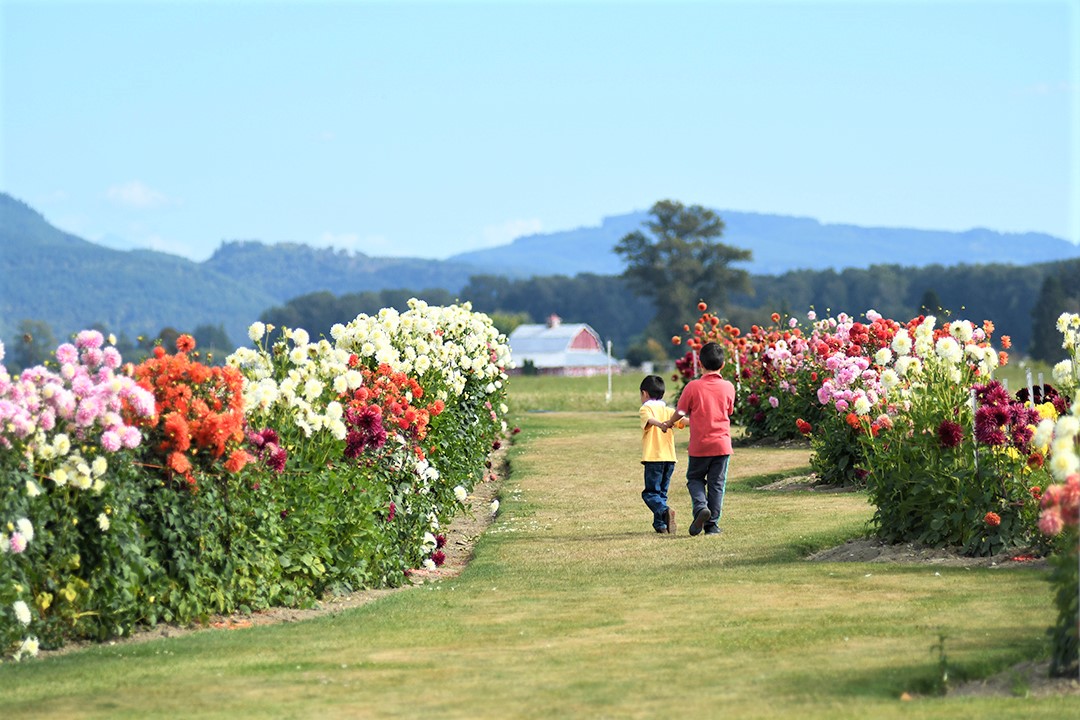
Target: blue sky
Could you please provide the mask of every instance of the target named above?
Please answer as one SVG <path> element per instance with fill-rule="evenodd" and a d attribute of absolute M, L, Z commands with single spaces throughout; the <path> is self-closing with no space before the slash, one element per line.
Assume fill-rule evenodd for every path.
<path fill-rule="evenodd" d="M 1005 232 L 1040 231 L 1080 243 L 1080 1 L 952 2 L 523 2 L 71 2 L 0 0 L 0 190 L 28 203 L 57 226 L 93 241 L 130 243 L 203 260 L 224 240 L 243 239 L 342 247 L 371 255 L 437 257 L 505 243 L 520 235 L 586 226 L 669 198 L 719 209 L 807 216 L 826 222 L 957 230 L 984 227 Z"/>

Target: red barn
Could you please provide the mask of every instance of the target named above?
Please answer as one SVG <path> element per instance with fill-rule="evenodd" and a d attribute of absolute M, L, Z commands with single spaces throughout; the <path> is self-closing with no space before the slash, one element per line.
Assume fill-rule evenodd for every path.
<path fill-rule="evenodd" d="M 557 315 L 551 315 L 546 324 L 533 324 L 521 325 L 512 331 L 508 339 L 511 353 L 511 373 L 520 373 L 527 360 L 541 374 L 580 375 L 590 375 L 606 373 L 610 363 L 612 372 L 619 372 L 620 367 L 617 361 L 609 359 L 599 335 L 593 328 L 583 323 L 564 324 Z"/>

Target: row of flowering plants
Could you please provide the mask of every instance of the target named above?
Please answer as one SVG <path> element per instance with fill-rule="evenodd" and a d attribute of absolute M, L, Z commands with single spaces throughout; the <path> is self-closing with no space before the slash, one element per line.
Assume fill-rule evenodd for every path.
<path fill-rule="evenodd" d="M 202 364 L 190 336 L 180 336 L 174 353 L 161 348 L 140 365 L 127 364 L 99 333 L 89 330 L 57 349 L 55 362 L 10 376 L 0 361 L 0 657 L 22 658 L 70 639 L 120 637 L 138 625 L 199 620 L 212 614 L 315 602 L 328 592 L 402 584 L 411 568 L 439 566 L 443 559 L 441 526 L 459 512 L 504 432 L 507 345 L 488 318 L 465 305 L 441 308 L 411 300 L 408 312 L 385 311 L 334 327 L 332 338 L 313 341 L 305 330 L 251 325 L 253 347 L 237 349 L 222 368 Z"/>
<path fill-rule="evenodd" d="M 1061 413 L 1052 424 L 1049 418 L 1041 421 L 1037 429 L 1035 442 L 1044 442 L 1051 458 L 1050 465 L 1055 482 L 1044 489 L 1040 503 L 1039 528 L 1053 543 L 1051 582 L 1055 589 L 1056 621 L 1050 632 L 1052 641 L 1051 658 L 1051 673 L 1060 676 L 1075 676 L 1080 668 L 1080 449 L 1080 329 L 1080 314 L 1065 313 L 1058 318 L 1057 327 L 1063 335 L 1062 347 L 1068 352 L 1069 358 L 1058 363 L 1053 370 L 1053 377 L 1062 392 L 1072 397 L 1070 414 Z M 1057 407 L 1061 405 L 1058 399 L 1045 392 L 1041 396 Z"/>
<path fill-rule="evenodd" d="M 753 326 L 746 334 L 724 323 L 701 303 L 699 319 L 672 340 L 690 348 L 676 364 L 675 380 L 687 380 L 696 374 L 695 352 L 707 341 L 723 344 L 739 391 L 735 418 L 752 438 L 789 439 L 801 434 L 810 437 L 813 469 L 821 482 L 863 487 L 875 509 L 872 524 L 878 536 L 890 542 L 915 541 L 936 546 L 954 546 L 971 555 L 990 555 L 1006 549 L 1033 545 L 1038 552 L 1059 549 L 1062 604 L 1071 598 L 1071 606 L 1065 608 L 1062 635 L 1073 639 L 1064 656 L 1076 659 L 1076 512 L 1078 373 L 1077 359 L 1080 316 L 1064 313 L 1057 323 L 1070 358 L 1054 366 L 1054 386 L 1024 389 L 1014 395 L 992 377 L 996 368 L 1007 362 L 1008 336 L 1001 337 L 999 351 L 992 346 L 993 325 L 960 319 L 939 324 L 934 316 L 920 316 L 901 323 L 869 310 L 863 323 L 843 313 L 823 320 L 808 312 L 808 328 L 797 319 L 772 315 L 772 327 Z"/>

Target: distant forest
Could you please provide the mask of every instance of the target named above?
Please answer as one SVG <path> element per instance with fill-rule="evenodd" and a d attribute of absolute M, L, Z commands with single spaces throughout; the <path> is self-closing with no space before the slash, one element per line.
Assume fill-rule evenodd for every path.
<path fill-rule="evenodd" d="M 989 319 L 997 327 L 996 336 L 1010 335 L 1016 352 L 1052 362 L 1064 357 L 1055 323 L 1061 312 L 1080 312 L 1080 259 L 1027 266 L 991 265 L 928 266 L 919 268 L 884 265 L 839 271 L 793 271 L 777 276 L 752 276 L 752 293 L 732 293 L 729 305 L 718 312 L 739 327 L 768 323 L 771 312 L 803 318 L 811 307 L 821 316 L 844 312 L 860 318 L 870 308 L 901 322 L 923 314 L 937 314 L 940 320 L 963 318 L 978 322 Z M 405 309 L 408 298 L 415 296 L 435 305 L 468 300 L 475 310 L 491 315 L 500 329 L 507 333 L 519 322 L 541 322 L 553 313 L 570 322 L 587 322 L 606 340 L 611 339 L 616 355 L 633 360 L 655 355 L 657 344 L 666 347 L 663 337 L 654 339 L 651 352 L 643 332 L 655 313 L 647 300 L 634 296 L 620 276 L 581 274 L 572 277 L 554 276 L 513 279 L 490 275 L 473 276 L 459 294 L 439 289 L 418 291 L 392 290 L 334 295 L 327 292 L 307 294 L 264 312 L 260 320 L 280 326 L 303 327 L 314 335 L 327 335 L 333 323 L 346 322 L 360 313 L 374 314 L 382 307 Z M 696 318 L 696 308 L 686 308 L 687 322 Z"/>

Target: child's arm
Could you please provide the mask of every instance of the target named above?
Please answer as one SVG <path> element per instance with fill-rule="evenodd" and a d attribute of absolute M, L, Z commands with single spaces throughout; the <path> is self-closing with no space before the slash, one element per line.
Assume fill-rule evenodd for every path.
<path fill-rule="evenodd" d="M 650 416 L 645 422 L 645 426 L 650 426 L 659 427 L 663 433 L 668 430 L 668 426 L 664 423 Z"/>
<path fill-rule="evenodd" d="M 685 423 L 682 422 L 684 418 L 689 417 L 680 410 L 676 409 L 668 420 L 663 425 L 665 429 L 669 429 L 674 426 L 685 427 Z"/>

